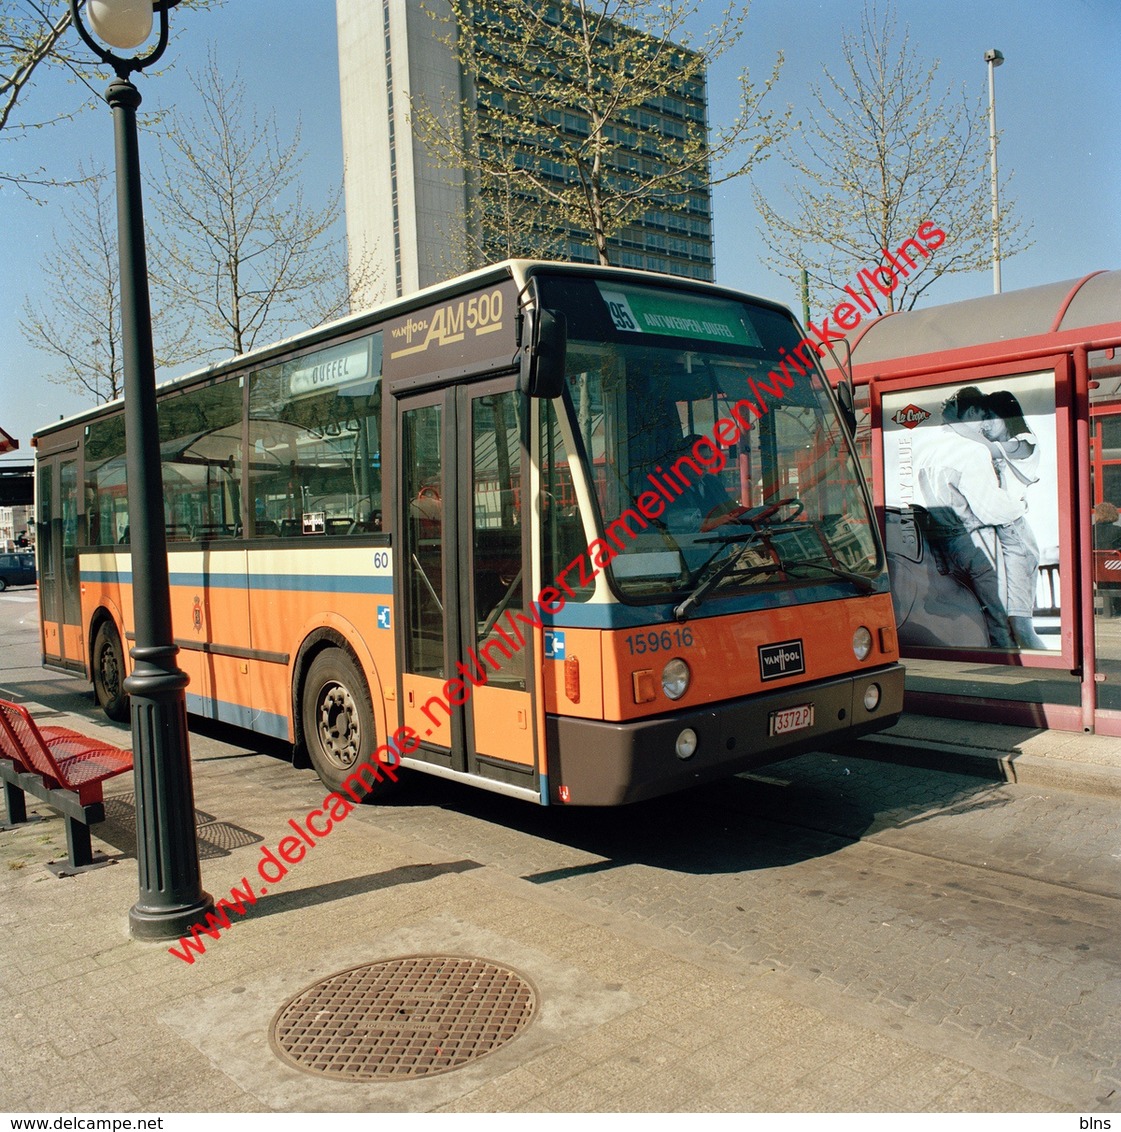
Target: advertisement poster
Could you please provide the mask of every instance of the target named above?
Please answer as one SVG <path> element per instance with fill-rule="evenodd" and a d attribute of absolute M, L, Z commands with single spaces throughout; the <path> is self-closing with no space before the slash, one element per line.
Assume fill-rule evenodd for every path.
<path fill-rule="evenodd" d="M 1059 519 L 1054 373 L 1050 371 L 884 394 L 882 406 L 886 540 L 900 642 L 904 647 L 1055 651 L 1060 648 L 1058 597 Z"/>

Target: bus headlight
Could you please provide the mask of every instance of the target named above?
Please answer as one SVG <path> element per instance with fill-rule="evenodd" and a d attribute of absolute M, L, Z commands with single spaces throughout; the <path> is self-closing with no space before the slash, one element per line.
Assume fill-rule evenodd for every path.
<path fill-rule="evenodd" d="M 662 687 L 666 696 L 672 700 L 678 700 L 684 695 L 689 686 L 691 675 L 690 670 L 685 661 L 679 658 L 674 658 L 667 662 L 663 669 L 662 676 Z"/>
<path fill-rule="evenodd" d="M 861 661 L 867 658 L 871 651 L 873 640 L 872 635 L 868 628 L 861 626 L 853 633 L 852 645 L 854 653 L 857 659 Z"/>
<path fill-rule="evenodd" d="M 696 732 L 690 728 L 685 728 L 679 734 L 675 743 L 675 751 L 678 758 L 684 760 L 690 758 L 695 753 L 698 743 Z"/>
<path fill-rule="evenodd" d="M 863 704 L 867 711 L 872 712 L 878 707 L 881 697 L 881 690 L 878 684 L 873 683 L 866 688 L 863 695 Z"/>

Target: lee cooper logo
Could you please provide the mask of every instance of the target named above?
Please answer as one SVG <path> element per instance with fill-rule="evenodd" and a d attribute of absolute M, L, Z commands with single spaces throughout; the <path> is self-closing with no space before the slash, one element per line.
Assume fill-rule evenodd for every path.
<path fill-rule="evenodd" d="M 781 643 L 759 647 L 760 674 L 763 681 L 805 673 L 803 645 L 801 638 Z"/>
<path fill-rule="evenodd" d="M 910 403 L 891 418 L 896 424 L 908 429 L 912 429 L 925 422 L 932 415 L 927 411 Z"/>

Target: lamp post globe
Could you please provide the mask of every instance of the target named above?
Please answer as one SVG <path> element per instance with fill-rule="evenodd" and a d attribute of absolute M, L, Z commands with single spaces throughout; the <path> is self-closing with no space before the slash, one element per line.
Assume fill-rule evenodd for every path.
<path fill-rule="evenodd" d="M 117 74 L 105 95 L 113 114 L 117 183 L 120 298 L 124 380 L 124 408 L 134 632 L 131 671 L 123 685 L 131 700 L 136 809 L 139 898 L 129 912 L 130 933 L 137 939 L 170 940 L 184 935 L 213 909 L 213 899 L 201 886 L 185 702 L 186 675 L 178 668 L 172 628 L 153 350 L 136 112 L 142 98 L 128 76 L 156 61 L 168 45 L 168 11 L 180 0 L 87 0 L 92 33 L 82 21 L 82 0 L 70 0 L 71 18 L 84 43 Z M 154 12 L 159 16 L 158 43 L 141 56 L 118 54 L 104 45 L 129 51 L 144 44 L 151 36 Z"/>
<path fill-rule="evenodd" d="M 153 24 L 153 0 L 87 0 L 87 14 L 90 26 L 96 36 L 112 47 L 124 50 L 131 50 L 143 44 L 151 35 Z"/>

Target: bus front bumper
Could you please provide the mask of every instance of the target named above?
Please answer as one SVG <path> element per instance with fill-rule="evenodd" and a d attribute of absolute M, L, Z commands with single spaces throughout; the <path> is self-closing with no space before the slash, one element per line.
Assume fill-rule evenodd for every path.
<path fill-rule="evenodd" d="M 898 720 L 903 708 L 904 667 L 895 663 L 852 675 L 696 708 L 641 721 L 616 723 L 554 715 L 546 716 L 550 801 L 558 804 L 607 806 L 629 803 L 665 794 L 888 727 Z M 680 735 L 688 729 L 696 735 L 696 750 L 685 759 L 676 753 Z M 774 720 L 800 722 L 809 715 L 805 707 L 812 707 L 812 724 L 774 735 Z M 873 683 L 881 692 L 875 710 L 865 708 L 865 693 Z"/>

